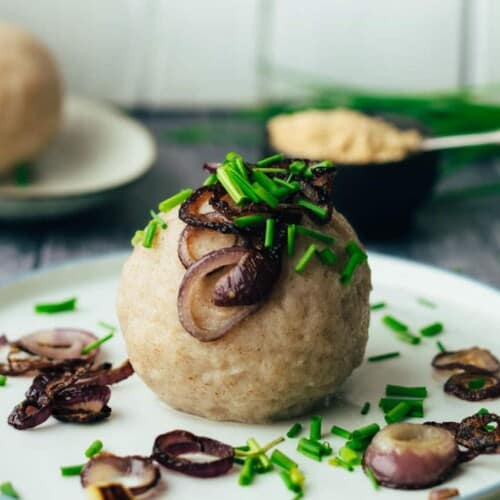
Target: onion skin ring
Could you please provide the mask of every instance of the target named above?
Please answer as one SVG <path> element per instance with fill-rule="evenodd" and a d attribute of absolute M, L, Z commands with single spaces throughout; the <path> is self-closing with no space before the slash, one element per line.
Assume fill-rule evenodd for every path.
<path fill-rule="evenodd" d="M 493 414 L 477 414 L 466 418 L 460 423 L 458 431 L 455 438 L 457 443 L 479 453 L 493 454 L 500 453 L 500 416 Z M 495 430 L 489 431 L 485 429 L 485 426 L 492 423 L 497 423 Z"/>
<path fill-rule="evenodd" d="M 168 468 L 184 474 L 200 478 L 208 478 L 223 475 L 229 471 L 233 465 L 234 451 L 231 446 L 209 438 L 197 436 L 187 431 L 181 430 L 175 430 L 161 435 L 157 437 L 154 443 L 152 457 L 158 462 Z M 197 452 L 218 457 L 216 460 L 205 462 L 193 462 L 180 456 L 186 453 L 192 453 Z"/>
<path fill-rule="evenodd" d="M 89 460 L 83 469 L 80 476 L 82 486 L 85 488 L 94 485 L 117 483 L 117 476 L 137 475 L 141 467 L 145 477 L 143 483 L 133 486 L 127 486 L 127 489 L 134 495 L 141 495 L 156 486 L 161 476 L 160 471 L 158 467 L 151 458 L 137 455 L 123 456 L 123 457 L 107 453 L 100 453 Z M 111 473 L 111 477 L 107 478 L 105 476 Z M 116 475 L 112 474 L 113 468 Z M 99 470 L 102 466 L 103 471 Z"/>
<path fill-rule="evenodd" d="M 469 401 L 481 401 L 487 399 L 500 397 L 500 379 L 494 375 L 481 373 L 481 374 L 470 372 L 461 372 L 453 375 L 444 383 L 444 391 L 461 399 Z M 478 378 L 478 376 L 485 379 L 485 386 L 480 389 L 470 389 L 467 384 L 472 380 Z"/>
<path fill-rule="evenodd" d="M 493 374 L 500 369 L 500 361 L 488 350 L 482 349 L 478 347 L 472 347 L 472 348 L 455 351 L 447 351 L 437 354 L 432 361 L 432 366 L 438 370 L 457 370 L 471 371 L 475 373 Z"/>
<path fill-rule="evenodd" d="M 120 484 L 107 484 L 105 485 L 92 485 L 86 488 L 87 494 L 89 500 L 135 500 L 131 493 L 129 489 Z"/>
<path fill-rule="evenodd" d="M 96 370 L 89 371 L 76 381 L 76 385 L 96 385 L 101 386 L 108 385 L 112 385 L 122 381 L 128 378 L 134 374 L 134 370 L 129 360 L 127 359 L 120 365 L 112 369 L 110 364 L 105 364 L 107 365 Z"/>
<path fill-rule="evenodd" d="M 420 424 L 399 423 L 386 426 L 376 435 L 364 454 L 363 461 L 363 468 L 369 467 L 380 484 L 388 487 L 400 489 L 424 489 L 442 483 L 459 463 L 459 450 L 451 434 L 446 430 Z"/>
<path fill-rule="evenodd" d="M 23 430 L 35 427 L 42 424 L 51 416 L 52 412 L 50 405 L 46 404 L 40 404 L 35 401 L 26 399 L 17 405 L 10 414 L 7 421 L 9 425 L 13 426 L 16 430 Z"/>

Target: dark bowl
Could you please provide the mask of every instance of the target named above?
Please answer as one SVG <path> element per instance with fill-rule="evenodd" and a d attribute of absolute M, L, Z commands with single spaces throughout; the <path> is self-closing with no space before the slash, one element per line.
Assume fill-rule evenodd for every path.
<path fill-rule="evenodd" d="M 411 226 L 416 212 L 430 196 L 438 178 L 439 152 L 419 152 L 411 154 L 402 160 L 390 162 L 358 164 L 343 164 L 335 163 L 337 170 L 334 186 L 334 207 L 347 218 L 361 237 L 370 240 L 395 238 L 407 232 Z M 418 130 L 425 136 L 431 135 L 429 130 L 420 122 L 410 117 L 391 114 L 376 115 L 404 130 L 413 128 Z M 267 137 L 263 156 L 276 153 L 271 147 Z"/>

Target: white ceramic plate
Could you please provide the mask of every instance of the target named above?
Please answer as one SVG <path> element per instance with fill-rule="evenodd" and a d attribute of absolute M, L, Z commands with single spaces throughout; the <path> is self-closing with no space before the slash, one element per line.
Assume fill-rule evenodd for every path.
<path fill-rule="evenodd" d="M 78 97 L 70 96 L 65 99 L 63 125 L 57 137 L 30 169 L 30 180 L 27 186 L 17 186 L 13 176 L 0 180 L 0 219 L 33 219 L 64 215 L 88 208 L 106 200 L 118 190 L 142 177 L 151 168 L 156 156 L 156 149 L 152 136 L 142 125 L 128 117 L 113 107 Z"/>
<path fill-rule="evenodd" d="M 437 320 L 443 321 L 446 330 L 439 338 L 448 349 L 480 345 L 500 354 L 500 294 L 493 289 L 452 274 L 406 261 L 372 254 L 370 258 L 374 281 L 373 302 L 383 300 L 389 304 L 388 309 L 373 312 L 367 355 L 373 355 L 399 349 L 402 358 L 378 363 L 364 363 L 345 385 L 330 408 L 322 411 L 326 436 L 334 449 L 338 449 L 344 441 L 327 433 L 333 423 L 351 429 L 376 421 L 383 425 L 383 417 L 376 405 L 387 383 L 427 386 L 431 395 L 426 401 L 426 420 L 458 420 L 475 412 L 483 406 L 500 414 L 500 401 L 465 402 L 443 394 L 442 381 L 432 374 L 430 361 L 437 351 L 434 339 L 425 339 L 420 346 L 411 346 L 400 342 L 381 324 L 380 317 L 388 312 L 405 321 L 415 329 Z M 59 466 L 82 463 L 84 450 L 95 439 L 103 440 L 106 450 L 119 454 L 150 454 L 154 439 L 160 433 L 179 428 L 216 438 L 236 446 L 253 436 L 262 443 L 284 434 L 293 422 L 286 422 L 269 425 L 248 425 L 212 422 L 175 411 L 160 402 L 138 377 L 134 377 L 113 387 L 110 405 L 114 410 L 109 420 L 95 425 L 82 426 L 60 423 L 52 419 L 38 428 L 27 431 L 17 431 L 7 425 L 5 420 L 12 407 L 21 400 L 31 379 L 10 377 L 6 386 L 0 389 L 0 481 L 12 481 L 24 499 L 76 499 L 85 497 L 78 478 L 62 478 L 59 472 Z M 115 323 L 115 296 L 123 255 L 76 263 L 28 277 L 0 289 L 0 329 L 12 338 L 39 328 L 54 326 L 75 326 L 99 331 L 96 323 L 100 320 Z M 296 440 L 287 440 L 280 448 L 296 460 L 307 476 L 306 499 L 427 499 L 428 491 L 374 490 L 359 468 L 353 473 L 311 460 L 295 452 Z M 226 476 L 208 480 L 195 479 L 162 469 L 163 483 L 155 498 L 204 499 L 292 499 L 277 473 L 258 476 L 251 486 L 244 488 L 237 485 L 238 473 L 236 468 Z M 446 485 L 459 488 L 462 494 L 480 498 L 476 493 L 498 482 L 500 456 L 482 456 L 462 468 Z M 75 295 L 79 298 L 78 312 L 47 316 L 33 314 L 33 303 L 60 300 Z M 103 357 L 119 363 L 125 356 L 123 343 L 119 334 L 103 348 Z M 434 310 L 418 304 L 416 299 L 423 296 L 439 305 Z M 367 399 L 373 404 L 368 416 L 360 416 L 360 408 Z"/>

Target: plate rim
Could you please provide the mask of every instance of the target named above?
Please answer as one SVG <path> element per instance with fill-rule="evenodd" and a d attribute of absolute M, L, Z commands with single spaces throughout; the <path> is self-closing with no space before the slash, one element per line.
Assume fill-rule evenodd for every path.
<path fill-rule="evenodd" d="M 0 185 L 0 201 L 4 203 L 20 201 L 29 202 L 42 202 L 58 200 L 59 201 L 81 198 L 85 198 L 112 192 L 129 186 L 137 182 L 149 173 L 158 157 L 158 147 L 151 131 L 143 124 L 138 120 L 130 116 L 119 107 L 109 102 L 97 99 L 93 99 L 78 95 L 69 94 L 64 97 L 64 101 L 72 101 L 81 105 L 97 108 L 104 110 L 120 122 L 132 127 L 138 132 L 142 134 L 147 144 L 148 150 L 146 159 L 142 163 L 135 174 L 123 181 L 116 181 L 112 184 L 106 186 L 87 189 L 77 192 L 66 191 L 64 190 L 56 192 L 29 192 L 29 185 L 20 187 L 14 186 L 8 186 L 8 190 L 3 190 Z"/>

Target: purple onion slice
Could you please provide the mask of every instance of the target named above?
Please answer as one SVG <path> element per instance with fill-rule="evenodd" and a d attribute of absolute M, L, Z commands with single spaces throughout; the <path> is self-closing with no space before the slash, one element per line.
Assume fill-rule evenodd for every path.
<path fill-rule="evenodd" d="M 228 307 L 219 307 L 213 304 L 213 291 L 220 277 L 220 273 L 214 272 L 226 267 L 237 265 L 244 256 L 248 255 L 249 250 L 241 247 L 232 247 L 214 251 L 206 255 L 188 268 L 180 285 L 177 304 L 179 319 L 183 327 L 194 337 L 203 342 L 215 340 L 223 336 L 237 324 L 258 308 L 260 304 Z"/>
<path fill-rule="evenodd" d="M 99 339 L 93 333 L 84 330 L 69 328 L 55 328 L 53 329 L 41 330 L 22 337 L 14 343 L 15 346 L 34 355 L 51 360 L 86 359 L 86 360 L 93 359 L 98 355 L 98 349 L 94 349 L 87 355 L 82 355 L 82 348 Z"/>
<path fill-rule="evenodd" d="M 106 386 L 71 386 L 59 392 L 51 401 L 52 415 L 57 419 L 61 421 L 75 423 L 87 423 L 100 421 L 108 417 L 111 413 L 111 409 L 107 405 L 111 395 L 111 390 Z"/>
<path fill-rule="evenodd" d="M 205 255 L 215 250 L 233 246 L 237 244 L 239 239 L 238 235 L 229 233 L 223 233 L 213 230 L 191 226 L 187 225 L 182 232 L 179 239 L 178 248 L 178 257 L 186 269 Z"/>
<path fill-rule="evenodd" d="M 469 401 L 481 401 L 487 399 L 500 397 L 500 378 L 490 374 L 467 372 L 460 372 L 451 376 L 444 384 L 444 391 L 461 399 Z M 481 377 L 484 381 L 484 385 L 478 389 L 470 388 L 468 384 Z"/>
<path fill-rule="evenodd" d="M 50 405 L 48 403 L 42 404 L 36 401 L 26 399 L 19 404 L 13 409 L 8 418 L 8 424 L 19 430 L 24 430 L 35 427 L 42 424 L 44 422 L 49 418 L 52 412 Z"/>
<path fill-rule="evenodd" d="M 120 484 L 107 484 L 103 485 L 91 485 L 86 488 L 87 495 L 89 499 L 96 500 L 134 500 L 135 497 L 131 494 L 130 490 L 124 486 Z"/>
<path fill-rule="evenodd" d="M 493 414 L 476 414 L 462 420 L 460 424 L 455 438 L 458 444 L 463 446 L 477 453 L 500 453 L 500 416 Z M 492 425 L 492 429 L 488 429 L 487 425 Z"/>
<path fill-rule="evenodd" d="M 495 374 L 500 368 L 500 361 L 488 350 L 477 347 L 472 348 L 455 351 L 448 351 L 437 354 L 432 361 L 432 366 L 437 369 L 446 370 L 451 370 L 458 369 L 466 371 L 473 371 L 477 373 Z"/>
<path fill-rule="evenodd" d="M 112 385 L 126 379 L 134 374 L 134 370 L 129 360 L 127 359 L 120 365 L 112 369 L 111 364 L 107 363 L 104 364 L 96 370 L 89 370 L 81 377 L 76 381 L 76 385 Z"/>
<path fill-rule="evenodd" d="M 451 433 L 444 429 L 424 424 L 396 423 L 385 427 L 376 435 L 366 451 L 363 460 L 363 467 L 369 467 L 379 482 L 385 486 L 401 489 L 418 489 L 425 488 L 442 483 L 459 462 L 459 452 L 458 447 Z"/>
<path fill-rule="evenodd" d="M 157 437 L 154 444 L 152 456 L 155 460 L 166 467 L 184 474 L 200 478 L 206 478 L 219 476 L 225 474 L 232 468 L 234 455 L 234 451 L 232 447 L 221 442 L 205 437 L 197 436 L 187 431 L 181 430 L 174 430 Z M 192 460 L 188 455 L 197 454 L 197 460 Z M 205 458 L 205 461 L 198 460 L 198 458 Z"/>
<path fill-rule="evenodd" d="M 158 482 L 160 478 L 160 471 L 151 458 L 144 457 L 135 455 L 122 457 L 106 453 L 101 453 L 88 461 L 81 473 L 81 483 L 84 488 L 94 485 L 119 484 L 125 484 L 132 494 L 139 495 L 144 493 L 154 487 Z"/>

